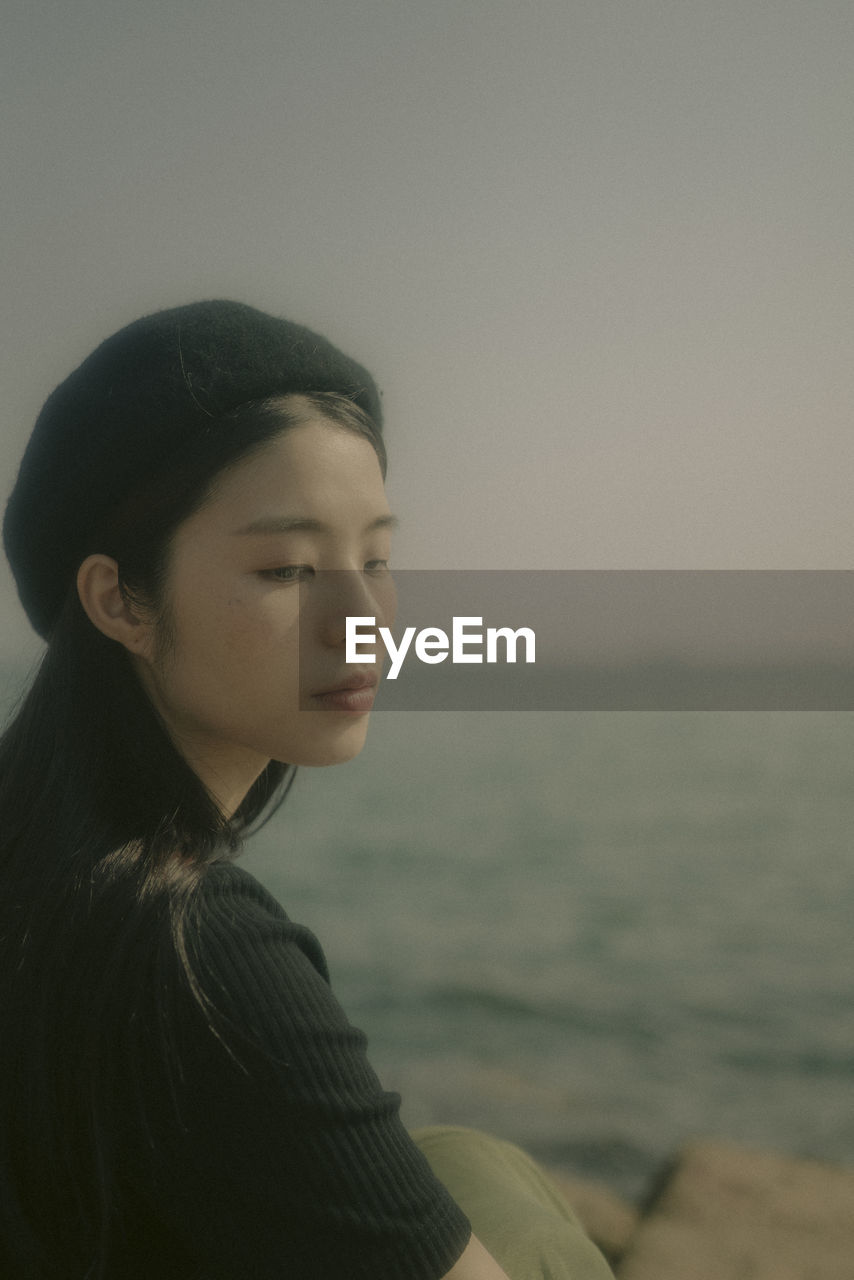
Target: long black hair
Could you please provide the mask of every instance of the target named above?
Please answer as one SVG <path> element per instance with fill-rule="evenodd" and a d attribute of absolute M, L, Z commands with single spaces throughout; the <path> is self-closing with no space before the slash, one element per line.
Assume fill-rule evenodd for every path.
<path fill-rule="evenodd" d="M 134 1025 L 153 1025 L 140 1012 L 154 1002 L 153 1026 L 163 1028 L 161 1055 L 167 1065 L 171 1051 L 168 1030 L 175 1000 L 190 991 L 214 1034 L 219 1034 L 215 1007 L 194 970 L 188 943 L 197 891 L 212 862 L 235 856 L 243 839 L 281 805 L 296 771 L 286 763 L 270 761 L 233 816 L 225 816 L 174 745 L 140 683 L 126 650 L 90 623 L 72 582 L 36 677 L 0 742 L 0 1274 L 105 1280 L 111 1241 L 120 1230 L 121 1128 L 129 1106 L 145 1108 L 134 1078 Z M 172 463 L 167 476 L 123 502 L 93 535 L 87 553 L 102 552 L 117 560 L 124 597 L 162 617 L 172 537 L 180 524 L 202 505 L 222 471 L 304 419 L 304 409 L 283 396 L 242 406 L 212 423 L 203 443 Z M 382 436 L 359 406 L 335 392 L 301 395 L 316 413 L 371 440 L 385 471 Z"/>

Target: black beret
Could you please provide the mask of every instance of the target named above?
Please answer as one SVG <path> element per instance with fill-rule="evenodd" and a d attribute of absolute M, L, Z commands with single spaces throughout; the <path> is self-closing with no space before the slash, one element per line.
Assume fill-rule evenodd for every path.
<path fill-rule="evenodd" d="M 23 605 L 35 629 L 45 637 L 51 632 L 74 574 L 86 553 L 86 541 L 121 500 L 151 482 L 208 430 L 212 421 L 248 402 L 291 393 L 338 392 L 355 401 L 381 430 L 382 418 L 378 391 L 369 373 L 320 336 L 299 325 L 266 314 L 242 303 L 215 299 L 163 311 L 138 319 L 102 343 L 48 398 L 36 422 L 4 517 L 4 544 Z"/>

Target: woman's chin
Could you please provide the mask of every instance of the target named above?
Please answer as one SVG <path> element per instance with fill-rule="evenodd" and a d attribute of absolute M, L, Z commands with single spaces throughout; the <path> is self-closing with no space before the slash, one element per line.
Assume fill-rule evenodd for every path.
<path fill-rule="evenodd" d="M 324 767 L 348 762 L 353 759 L 361 752 L 366 740 L 369 722 L 369 712 L 356 716 L 351 716 L 345 721 L 334 726 L 323 726 L 323 731 L 318 733 L 311 742 L 305 743 L 298 751 L 291 751 L 288 757 L 289 763 L 302 767 Z M 318 713 L 325 718 L 329 713 Z"/>

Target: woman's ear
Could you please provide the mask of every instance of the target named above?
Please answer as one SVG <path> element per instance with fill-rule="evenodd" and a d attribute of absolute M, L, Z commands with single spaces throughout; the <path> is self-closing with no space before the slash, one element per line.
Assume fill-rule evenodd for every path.
<path fill-rule="evenodd" d="M 95 554 L 90 556 L 80 565 L 77 576 L 77 590 L 82 606 L 93 625 L 105 635 L 121 644 L 131 653 L 137 656 L 150 659 L 153 652 L 154 625 L 152 621 L 134 610 L 125 599 L 120 588 L 117 561 L 105 555 Z"/>

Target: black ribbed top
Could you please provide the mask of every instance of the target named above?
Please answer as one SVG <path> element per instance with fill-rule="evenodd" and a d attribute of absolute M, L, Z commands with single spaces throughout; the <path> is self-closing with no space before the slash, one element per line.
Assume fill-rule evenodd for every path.
<path fill-rule="evenodd" d="M 365 1037 L 349 1023 L 331 990 L 321 946 L 308 930 L 290 921 L 280 906 L 249 873 L 229 862 L 212 866 L 201 889 L 192 956 L 204 988 L 226 1020 L 218 1040 L 190 1002 L 178 1028 L 172 1085 L 165 1090 L 154 1071 L 148 1104 L 151 1134 L 128 1134 L 129 1255 L 123 1275 L 169 1275 L 216 1280 L 349 1277 L 353 1280 L 439 1280 L 460 1256 L 471 1234 L 468 1221 L 433 1173 L 399 1121 L 399 1096 L 384 1091 L 367 1060 Z"/>

